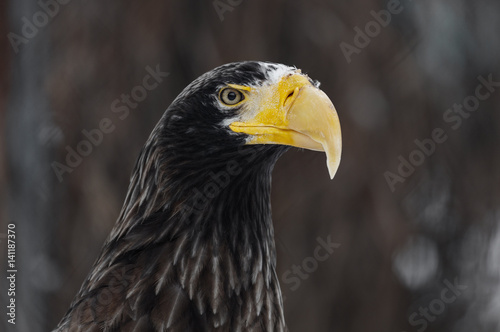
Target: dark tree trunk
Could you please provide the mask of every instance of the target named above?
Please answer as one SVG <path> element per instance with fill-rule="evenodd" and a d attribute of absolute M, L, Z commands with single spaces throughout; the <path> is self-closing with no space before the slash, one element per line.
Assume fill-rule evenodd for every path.
<path fill-rule="evenodd" d="M 56 237 L 55 210 L 56 196 L 56 180 L 50 166 L 54 156 L 54 144 L 59 136 L 51 118 L 50 104 L 46 90 L 46 80 L 49 70 L 50 43 L 48 30 L 49 26 L 44 26 L 27 38 L 27 42 L 20 45 L 11 45 L 10 88 L 10 95 L 7 103 L 6 122 L 6 134 L 7 176 L 9 180 L 8 223 L 15 224 L 16 240 L 16 320 L 15 326 L 7 323 L 2 317 L 3 331 L 18 331 L 43 332 L 49 329 L 48 324 L 51 310 L 48 305 L 50 296 L 58 282 L 57 268 L 51 257 L 53 239 Z M 12 0 L 9 4 L 9 31 L 23 37 L 23 16 L 31 21 L 34 13 L 41 10 L 35 1 L 23 0 Z M 2 287 L 2 297 L 6 295 Z"/>

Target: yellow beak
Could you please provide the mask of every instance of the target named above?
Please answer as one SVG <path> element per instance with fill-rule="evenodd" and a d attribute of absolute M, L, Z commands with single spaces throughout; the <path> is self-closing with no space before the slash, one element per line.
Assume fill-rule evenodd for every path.
<path fill-rule="evenodd" d="M 276 84 L 257 88 L 245 89 L 244 93 L 248 100 L 242 107 L 242 112 L 239 120 L 230 124 L 230 129 L 236 132 L 249 134 L 251 138 L 246 144 L 281 144 L 325 152 L 327 157 L 327 166 L 332 180 L 340 164 L 342 145 L 340 123 L 336 110 L 331 101 L 324 92 L 312 85 L 304 75 L 298 73 L 285 77 Z"/>

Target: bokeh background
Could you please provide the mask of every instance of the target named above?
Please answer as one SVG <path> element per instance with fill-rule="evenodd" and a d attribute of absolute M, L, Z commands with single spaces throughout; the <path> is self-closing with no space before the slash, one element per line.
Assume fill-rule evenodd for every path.
<path fill-rule="evenodd" d="M 336 106 L 342 123 L 344 145 L 343 160 L 335 180 L 328 179 L 324 154 L 294 149 L 281 158 L 274 170 L 272 203 L 278 253 L 278 271 L 284 296 L 287 323 L 291 331 L 379 332 L 424 331 L 488 332 L 500 330 L 500 88 L 492 86 L 488 97 L 479 102 L 474 112 L 452 113 L 462 121 L 443 118 L 455 104 L 473 103 L 480 77 L 500 82 L 500 1 L 430 0 L 278 1 L 214 0 L 154 1 L 10 0 L 1 2 L 0 87 L 0 198 L 0 263 L 5 273 L 7 223 L 15 223 L 17 235 L 17 325 L 7 324 L 4 308 L 0 314 L 1 331 L 45 332 L 56 326 L 88 272 L 121 209 L 135 159 L 153 127 L 175 96 L 193 79 L 220 64 L 244 60 L 262 60 L 295 65 L 319 81 Z M 115 126 L 79 165 L 59 179 L 54 171 L 53 162 L 65 163 L 67 147 L 75 149 L 85 137 L 82 131 L 96 129 L 103 118 L 110 118 Z M 141 84 L 149 66 L 170 74 L 122 119 L 112 111 L 112 102 Z M 419 159 L 415 140 L 425 141 L 440 127 L 448 139 L 436 145 L 434 153 Z M 397 175 L 401 159 L 409 160 L 411 155 L 420 163 L 391 186 L 386 179 L 387 171 Z M 330 240 L 338 246 L 325 262 L 311 259 L 318 244 Z M 373 16 L 388 7 L 396 10 L 382 26 Z M 1 277 L 1 308 L 6 306 L 6 279 Z M 310 271 L 300 276 L 294 272 L 297 265 Z M 358 34 L 370 28 L 368 40 Z M 342 49 L 352 51 L 348 57 Z"/>

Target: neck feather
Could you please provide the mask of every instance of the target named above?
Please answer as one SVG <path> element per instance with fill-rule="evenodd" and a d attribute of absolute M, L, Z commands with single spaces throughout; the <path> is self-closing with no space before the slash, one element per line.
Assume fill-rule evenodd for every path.
<path fill-rule="evenodd" d="M 80 295 L 97 288 L 100 282 L 106 280 L 102 275 L 124 265 L 129 266 L 128 270 L 141 270 L 141 277 L 134 276 L 127 298 L 133 298 L 134 289 L 148 289 L 155 298 L 154 302 L 162 303 L 172 287 L 181 288 L 192 303 L 199 316 L 204 318 L 209 329 L 219 326 L 234 328 L 238 326 L 254 327 L 258 325 L 268 330 L 285 330 L 281 293 L 275 270 L 276 257 L 270 205 L 271 172 L 276 160 L 286 149 L 277 147 L 239 149 L 229 153 L 225 152 L 225 158 L 205 157 L 205 167 L 190 167 L 188 162 L 170 157 L 154 146 L 146 145 L 138 161 L 121 215 Z"/>

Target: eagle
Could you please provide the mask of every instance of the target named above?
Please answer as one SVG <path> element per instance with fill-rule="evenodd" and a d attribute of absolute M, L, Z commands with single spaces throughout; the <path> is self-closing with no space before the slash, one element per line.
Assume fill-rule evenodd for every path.
<path fill-rule="evenodd" d="M 107 332 L 146 331 L 286 331 L 282 296 L 276 270 L 276 254 L 270 204 L 271 172 L 277 160 L 290 146 L 326 152 L 328 172 L 332 179 L 340 163 L 341 149 L 341 130 L 337 113 L 331 101 L 315 81 L 294 67 L 268 62 L 246 61 L 222 65 L 202 75 L 186 87 L 166 110 L 142 149 L 133 170 L 127 195 L 117 221 L 84 283 L 55 331 Z"/>

